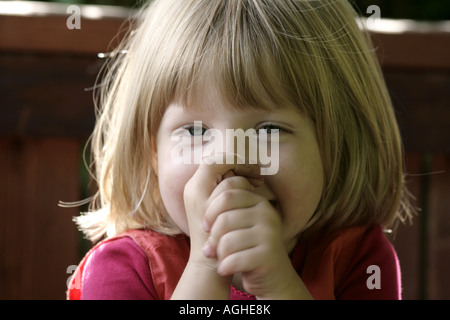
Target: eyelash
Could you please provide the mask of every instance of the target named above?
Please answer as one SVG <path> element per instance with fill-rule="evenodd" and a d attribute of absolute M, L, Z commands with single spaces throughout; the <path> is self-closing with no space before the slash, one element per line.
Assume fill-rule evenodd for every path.
<path fill-rule="evenodd" d="M 264 127 L 265 129 L 267 134 L 271 134 L 273 133 L 267 131 L 271 130 L 278 130 L 279 135 L 280 134 L 287 131 L 284 129 L 274 124 L 268 123 L 261 127 L 257 130 L 259 133 L 259 130 L 264 130 Z M 270 128 L 269 130 L 266 128 Z"/>
<path fill-rule="evenodd" d="M 186 129 L 191 136 L 197 136 L 195 131 L 198 131 L 196 130 L 201 129 L 201 135 L 202 137 L 205 133 L 207 129 L 203 127 L 199 128 L 200 127 L 191 126 L 187 126 L 189 127 L 184 127 L 184 129 Z"/>
<path fill-rule="evenodd" d="M 267 134 L 271 134 L 273 133 L 269 132 L 266 131 L 277 130 L 279 134 L 288 132 L 288 131 L 274 124 L 268 123 L 256 130 L 259 133 L 260 130 L 264 130 L 264 127 L 265 129 Z M 201 127 L 201 128 L 190 125 L 188 126 L 183 127 L 183 129 L 187 130 L 190 135 L 193 136 L 199 136 L 195 134 L 196 129 L 201 129 L 201 136 L 203 136 L 208 129 L 204 127 Z"/>

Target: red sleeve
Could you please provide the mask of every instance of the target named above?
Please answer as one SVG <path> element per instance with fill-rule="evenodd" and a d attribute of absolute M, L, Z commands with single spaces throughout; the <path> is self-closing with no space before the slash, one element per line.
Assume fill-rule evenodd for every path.
<path fill-rule="evenodd" d="M 155 299 L 157 296 L 152 281 L 148 259 L 140 247 L 130 237 L 126 237 L 105 243 L 92 252 L 87 261 L 84 269 L 82 281 L 82 294 L 81 299 L 89 300 L 93 299 L 106 300 L 134 300 Z"/>
<path fill-rule="evenodd" d="M 394 300 L 401 299 L 401 276 L 399 262 L 395 251 L 392 245 L 383 232 L 381 228 L 378 226 L 367 230 L 361 239 L 348 264 L 347 275 L 343 277 L 343 281 L 336 289 L 335 293 L 337 299 L 383 299 Z"/>

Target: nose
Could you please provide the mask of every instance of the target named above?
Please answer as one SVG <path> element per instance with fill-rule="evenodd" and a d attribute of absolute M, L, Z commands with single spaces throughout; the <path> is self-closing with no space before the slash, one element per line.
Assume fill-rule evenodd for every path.
<path fill-rule="evenodd" d="M 257 156 L 258 148 L 258 137 L 255 129 L 251 128 L 245 131 L 240 128 L 236 129 L 208 129 L 205 135 L 204 140 L 208 141 L 206 154 L 209 155 L 227 154 L 226 160 L 229 165 L 233 161 L 237 161 L 237 164 L 258 164 L 258 154 Z"/>

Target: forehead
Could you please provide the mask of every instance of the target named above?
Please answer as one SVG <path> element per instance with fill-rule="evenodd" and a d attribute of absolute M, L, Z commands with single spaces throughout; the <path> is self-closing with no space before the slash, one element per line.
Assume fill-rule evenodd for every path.
<path fill-rule="evenodd" d="M 167 117 L 197 119 L 206 119 L 215 120 L 236 118 L 236 121 L 252 119 L 256 120 L 269 117 L 274 119 L 287 116 L 294 118 L 299 116 L 304 117 L 305 115 L 301 108 L 290 101 L 276 104 L 267 100 L 261 105 L 255 105 L 249 104 L 243 105 L 233 104 L 230 98 L 224 97 L 215 87 L 209 86 L 205 86 L 201 89 L 192 92 L 188 101 L 184 103 L 179 101 L 171 103 L 166 110 Z"/>
<path fill-rule="evenodd" d="M 175 97 L 174 102 L 188 110 L 209 111 L 219 112 L 224 109 L 247 110 L 263 110 L 269 112 L 277 111 L 292 103 L 287 99 L 285 94 L 285 99 L 274 99 L 274 95 L 269 91 L 266 90 L 259 80 L 253 81 L 251 89 L 247 83 L 239 88 L 224 81 L 207 75 L 206 77 L 182 91 L 184 94 L 179 94 Z"/>

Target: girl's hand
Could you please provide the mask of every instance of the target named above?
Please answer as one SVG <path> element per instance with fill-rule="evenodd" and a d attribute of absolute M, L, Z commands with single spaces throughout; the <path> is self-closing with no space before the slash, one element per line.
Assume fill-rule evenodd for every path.
<path fill-rule="evenodd" d="M 256 188 L 244 176 L 231 176 L 219 183 L 210 196 L 203 223 L 204 231 L 210 234 L 206 245 L 203 249 L 203 253 L 210 258 L 217 257 L 218 262 L 217 271 L 221 276 L 230 276 L 238 273 L 242 273 L 243 286 L 246 291 L 257 296 L 259 299 L 310 298 L 309 293 L 301 280 L 293 268 L 287 252 L 283 242 L 280 214 L 272 205 L 270 200 L 274 200 L 270 191 L 266 191 L 264 196 L 255 192 Z"/>
<path fill-rule="evenodd" d="M 189 228 L 189 232 L 191 240 L 191 253 L 190 260 L 200 261 L 201 263 L 205 263 L 205 256 L 201 251 L 210 235 L 205 231 L 203 226 L 205 213 L 210 205 L 212 200 L 216 196 L 210 197 L 218 185 L 228 176 L 233 172 L 240 175 L 248 178 L 247 183 L 252 183 L 257 186 L 263 183 L 260 177 L 260 169 L 258 165 L 235 164 L 206 164 L 205 160 L 199 167 L 193 176 L 185 186 L 184 193 L 184 199 L 185 207 Z M 207 259 L 208 263 L 216 269 L 216 259 Z M 217 156 L 222 158 L 221 162 L 225 163 L 225 153 Z M 212 161 L 209 159 L 211 163 L 220 163 L 220 161 Z"/>
<path fill-rule="evenodd" d="M 211 195 L 218 185 L 233 171 L 237 174 L 248 177 L 250 181 L 254 181 L 255 185 L 258 184 L 260 168 L 256 165 L 209 165 L 203 162 L 192 177 L 185 186 L 184 193 L 185 210 L 187 217 L 191 242 L 191 248 L 189 260 L 173 294 L 171 299 L 229 299 L 230 293 L 231 276 L 222 276 L 217 273 L 217 259 L 214 257 L 207 257 L 202 253 L 202 249 L 208 239 L 209 235 L 203 228 L 204 215 L 211 202 Z"/>
<path fill-rule="evenodd" d="M 191 241 L 191 251 L 189 261 L 173 295 L 173 299 L 227 299 L 229 295 L 231 276 L 242 272 L 244 289 L 262 299 L 307 298 L 311 297 L 303 283 L 294 270 L 282 241 L 280 216 L 269 202 L 270 195 L 263 196 L 255 192 L 257 188 L 262 187 L 264 183 L 260 175 L 259 165 L 217 164 L 209 165 L 203 162 L 185 186 L 184 195 L 185 209 L 187 216 Z M 198 296 L 191 291 L 194 286 L 202 291 Z"/>

